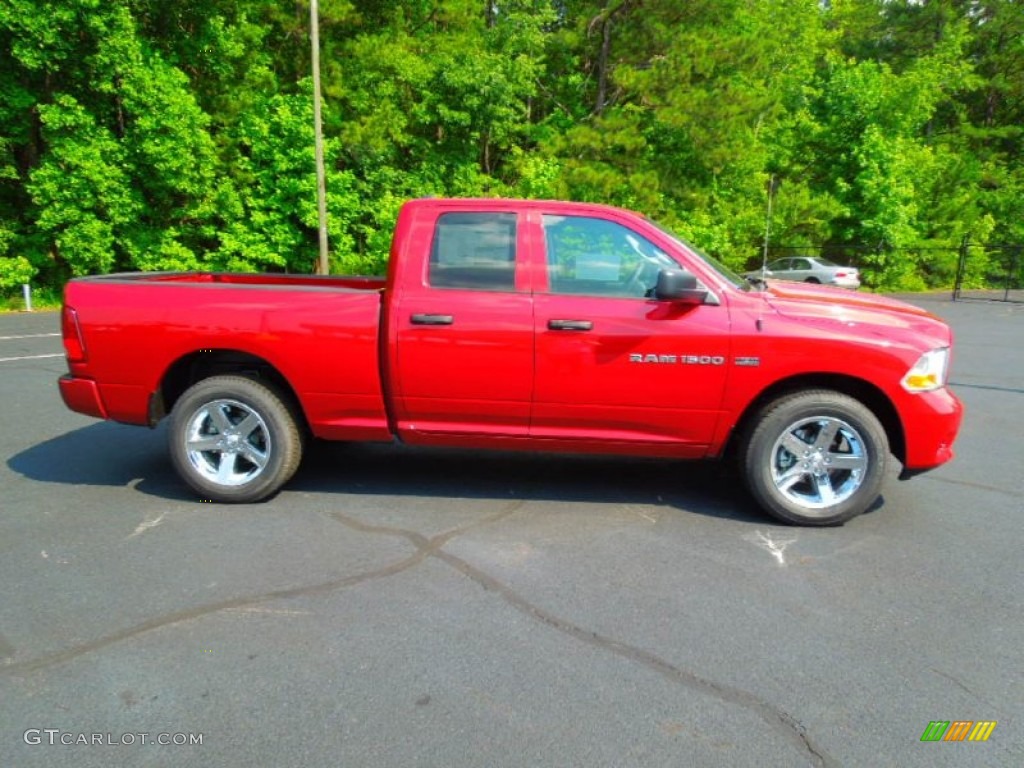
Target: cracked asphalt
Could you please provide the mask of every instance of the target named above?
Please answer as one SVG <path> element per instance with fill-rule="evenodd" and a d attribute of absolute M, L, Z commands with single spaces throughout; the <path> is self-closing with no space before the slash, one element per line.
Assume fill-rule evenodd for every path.
<path fill-rule="evenodd" d="M 179 484 L 166 457 L 165 433 L 99 422 L 65 410 L 54 381 L 64 369 L 55 313 L 0 317 L 0 766 L 466 766 L 1019 766 L 1024 764 L 1024 623 L 1021 600 L 1024 535 L 1024 306 L 922 297 L 913 299 L 952 322 L 959 343 L 951 381 L 968 408 L 954 463 L 904 484 L 889 477 L 880 508 L 838 529 L 812 530 L 777 526 L 749 503 L 732 474 L 713 464 L 415 450 L 398 446 L 316 445 L 290 487 L 266 504 L 230 507 L 199 503 Z M 921 743 L 920 736 L 932 720 L 987 720 L 999 723 L 986 743 Z M 152 744 L 160 734 L 201 736 L 202 744 Z"/>

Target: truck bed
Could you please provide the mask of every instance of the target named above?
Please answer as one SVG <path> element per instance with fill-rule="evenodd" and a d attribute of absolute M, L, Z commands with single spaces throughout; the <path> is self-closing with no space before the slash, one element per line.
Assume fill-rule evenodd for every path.
<path fill-rule="evenodd" d="M 285 287 L 290 288 L 307 288 L 365 290 L 379 291 L 385 287 L 386 278 L 375 276 L 327 276 L 295 274 L 239 273 L 225 273 L 202 271 L 180 272 L 121 273 L 83 278 L 79 278 L 84 281 L 100 281 L 109 283 L 124 282 L 134 283 L 145 282 L 168 283 L 198 285 L 228 285 L 261 288 Z"/>
<path fill-rule="evenodd" d="M 209 272 L 115 274 L 74 279 L 66 288 L 66 306 L 76 313 L 86 353 L 84 362 L 69 361 L 72 374 L 85 382 L 74 396 L 90 400 L 92 413 L 126 423 L 153 425 L 174 400 L 161 391 L 161 384 L 200 366 L 219 366 L 226 355 L 250 363 L 253 370 L 269 367 L 280 373 L 304 408 L 310 428 L 319 437 L 338 439 L 390 439 L 380 380 L 380 317 L 384 278 L 269 274 L 224 274 Z"/>

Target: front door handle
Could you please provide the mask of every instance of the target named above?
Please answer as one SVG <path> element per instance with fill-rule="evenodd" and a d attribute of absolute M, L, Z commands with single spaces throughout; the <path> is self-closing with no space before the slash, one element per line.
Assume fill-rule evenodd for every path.
<path fill-rule="evenodd" d="M 429 314 L 413 314 L 411 317 L 411 323 L 417 325 L 429 325 L 433 326 L 446 325 L 452 325 L 454 320 L 453 315 Z"/>
<path fill-rule="evenodd" d="M 594 327 L 592 321 L 584 320 L 553 319 L 548 321 L 548 330 L 589 331 Z"/>

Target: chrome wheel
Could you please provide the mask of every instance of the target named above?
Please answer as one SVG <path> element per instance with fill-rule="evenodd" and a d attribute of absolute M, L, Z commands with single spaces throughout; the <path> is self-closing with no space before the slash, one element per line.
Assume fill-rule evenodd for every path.
<path fill-rule="evenodd" d="M 248 503 L 261 501 L 273 495 L 293 476 L 300 463 L 303 451 L 303 440 L 299 425 L 301 410 L 291 397 L 272 384 L 237 375 L 226 374 L 207 378 L 197 382 L 182 393 L 173 407 L 168 430 L 170 457 L 180 477 L 205 500 L 226 503 Z"/>
<path fill-rule="evenodd" d="M 888 437 L 878 417 L 863 403 L 844 393 L 825 389 L 810 389 L 788 393 L 766 403 L 751 416 L 747 429 L 741 436 L 741 463 L 746 483 L 753 496 L 767 512 L 785 523 L 813 526 L 839 525 L 870 509 L 879 499 L 889 453 Z"/>
<path fill-rule="evenodd" d="M 234 399 L 218 399 L 206 403 L 196 410 L 188 420 L 184 438 L 184 447 L 190 465 L 205 479 L 220 486 L 238 486 L 251 482 L 262 474 L 268 465 L 272 449 L 270 432 L 262 416 L 248 405 Z"/>
<path fill-rule="evenodd" d="M 864 481 L 869 464 L 869 457 L 864 439 L 858 431 L 846 421 L 832 417 L 802 419 L 788 426 L 775 442 L 771 452 L 771 479 L 777 490 L 788 500 L 806 510 L 826 510 L 844 502 L 856 493 Z"/>

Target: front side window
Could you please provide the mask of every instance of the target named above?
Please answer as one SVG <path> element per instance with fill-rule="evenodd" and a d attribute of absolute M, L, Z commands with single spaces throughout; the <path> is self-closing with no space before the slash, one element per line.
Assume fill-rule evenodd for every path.
<path fill-rule="evenodd" d="M 516 215 L 507 213 L 446 213 L 439 217 L 436 224 L 428 271 L 428 282 L 432 287 L 455 288 L 489 291 L 515 291 Z"/>
<path fill-rule="evenodd" d="M 644 237 L 617 223 L 593 217 L 544 215 L 543 219 L 551 293 L 640 298 L 652 296 L 660 270 L 664 268 L 677 268 L 677 264 L 664 252 Z"/>

